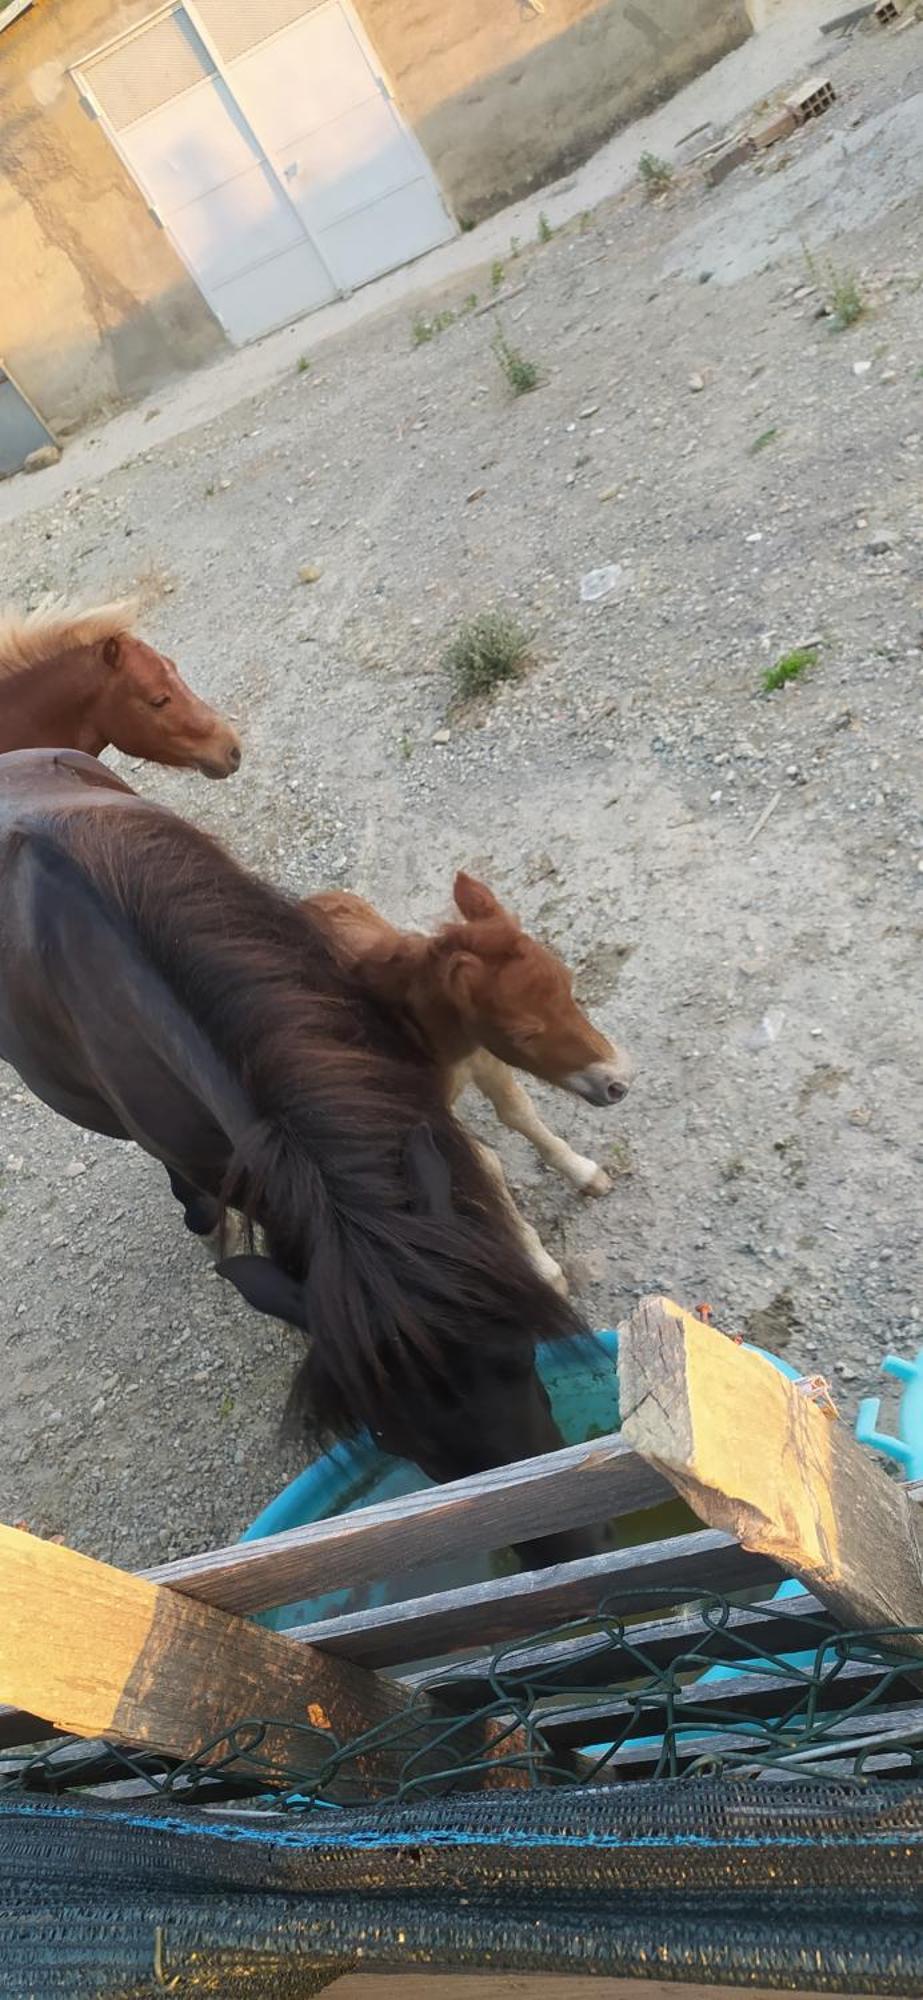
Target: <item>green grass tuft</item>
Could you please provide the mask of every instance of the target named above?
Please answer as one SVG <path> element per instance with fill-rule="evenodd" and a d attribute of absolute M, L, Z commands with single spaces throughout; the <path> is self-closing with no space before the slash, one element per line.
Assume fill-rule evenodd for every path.
<path fill-rule="evenodd" d="M 763 677 L 763 691 L 768 694 L 778 690 L 788 683 L 797 679 L 816 665 L 818 657 L 817 648 L 809 647 L 794 650 L 781 658 L 770 668 L 765 671 Z"/>

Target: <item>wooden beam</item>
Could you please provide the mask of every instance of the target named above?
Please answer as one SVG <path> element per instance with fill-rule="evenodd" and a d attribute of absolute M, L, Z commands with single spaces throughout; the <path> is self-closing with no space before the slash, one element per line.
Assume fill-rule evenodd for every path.
<path fill-rule="evenodd" d="M 257 1753 L 274 1773 L 292 1769 L 305 1776 L 326 1763 L 334 1743 L 394 1722 L 352 1767 L 364 1787 L 392 1783 L 410 1750 L 422 1745 L 430 1721 L 444 1729 L 444 1715 L 425 1698 L 422 1712 L 403 1689 L 347 1662 L 326 1658 L 311 1648 L 20 1530 L 0 1526 L 0 1695 L 65 1732 L 148 1748 L 180 1761 L 197 1755 L 222 1730 L 255 1718 L 274 1718 Z M 453 1759 L 452 1744 L 441 1746 L 440 1763 Z M 285 1725 L 314 1725 L 305 1735 Z M 400 1726 L 402 1714 L 408 1717 L 406 1737 Z"/>
<path fill-rule="evenodd" d="M 845 1430 L 767 1360 L 740 1347 L 666 1298 L 644 1299 L 619 1339 L 620 1406 L 625 1439 L 662 1471 L 703 1522 L 734 1536 L 744 1548 L 769 1557 L 808 1586 L 848 1626 L 921 1628 L 921 1636 L 901 1643 L 923 1654 L 923 1576 L 917 1512 L 904 1491 Z"/>
<path fill-rule="evenodd" d="M 712 1590 L 729 1591 L 774 1584 L 780 1573 L 762 1557 L 748 1554 L 726 1535 L 701 1532 L 548 1569 L 461 1588 L 292 1629 L 288 1637 L 304 1641 L 333 1656 L 383 1668 L 468 1648 L 475 1639 L 480 1646 L 506 1643 L 577 1618 L 595 1616 L 602 1601 L 611 1616 L 635 1613 Z"/>
<path fill-rule="evenodd" d="M 419 1566 L 536 1538 L 552 1523 L 555 1531 L 625 1516 L 657 1505 L 670 1496 L 669 1483 L 618 1435 L 494 1469 L 479 1476 L 428 1489 L 270 1537 L 174 1561 L 143 1572 L 146 1579 L 234 1612 L 257 1612 L 333 1589 L 360 1586 Z"/>

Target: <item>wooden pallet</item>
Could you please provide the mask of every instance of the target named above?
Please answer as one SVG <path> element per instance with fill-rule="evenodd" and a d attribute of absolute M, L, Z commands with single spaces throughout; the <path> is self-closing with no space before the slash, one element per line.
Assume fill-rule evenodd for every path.
<path fill-rule="evenodd" d="M 331 1732 L 341 1739 L 376 1730 L 360 1769 L 370 1792 L 392 1790 L 407 1730 L 443 1735 L 447 1718 L 472 1714 L 471 1729 L 454 1732 L 453 1753 L 463 1765 L 477 1762 L 478 1720 L 491 1684 L 485 1648 L 514 1647 L 503 1663 L 512 1686 L 540 1674 L 550 1705 L 543 1725 L 554 1748 L 571 1753 L 618 1731 L 626 1706 L 617 1689 L 629 1663 L 624 1649 L 591 1637 L 538 1641 L 549 1628 L 595 1615 L 603 1598 L 610 1618 L 657 1612 L 635 1636 L 656 1666 L 688 1649 L 694 1620 L 674 1608 L 702 1595 L 756 1593 L 761 1601 L 735 1611 L 708 1646 L 712 1659 L 739 1660 L 741 1633 L 757 1653 L 819 1644 L 839 1627 L 923 1627 L 923 1581 L 914 1490 L 900 1486 L 799 1388 L 770 1365 L 664 1298 L 642 1303 L 620 1339 L 621 1434 L 251 1543 L 213 1550 L 135 1576 L 10 1528 L 0 1528 L 0 1746 L 6 1749 L 64 1733 L 186 1760 L 228 1722 L 272 1714 L 275 1726 L 262 1750 L 268 1770 L 298 1768 L 308 1780 L 324 1763 Z M 559 1529 L 621 1519 L 657 1506 L 678 1491 L 703 1523 L 699 1532 L 620 1549 L 584 1561 L 394 1603 L 277 1635 L 249 1621 L 247 1613 L 536 1536 L 552 1518 Z M 795 1684 L 758 1685 L 750 1673 L 710 1689 L 708 1707 L 725 1715 L 782 1713 Z M 920 1694 L 908 1676 L 889 1704 L 899 1721 L 921 1722 Z M 838 1697 L 844 1708 L 873 1687 L 874 1671 L 859 1667 L 843 1676 Z M 614 1776 L 651 1769 L 652 1752 L 626 1745 L 611 1766 Z M 785 1575 L 800 1579 L 810 1595 L 783 1610 L 771 1598 Z M 695 1685 L 681 1696 L 691 1730 L 704 1704 Z M 565 1707 L 552 1699 L 580 1687 L 581 1699 Z M 503 1783 L 501 1765 L 476 1782 Z"/>

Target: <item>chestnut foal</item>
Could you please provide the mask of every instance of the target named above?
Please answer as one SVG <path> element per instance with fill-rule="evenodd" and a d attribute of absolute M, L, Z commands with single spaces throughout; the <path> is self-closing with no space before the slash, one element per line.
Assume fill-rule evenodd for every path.
<path fill-rule="evenodd" d="M 197 697 L 180 677 L 173 662 L 133 634 L 136 606 L 127 600 L 84 611 L 56 607 L 30 613 L 0 612 L 0 753 L 35 748 L 69 748 L 96 756 L 110 744 L 130 756 L 167 766 L 190 767 L 211 778 L 224 778 L 237 771 L 241 760 L 240 740 L 229 722 Z"/>
<path fill-rule="evenodd" d="M 410 1022 L 443 1073 L 447 1102 L 452 1106 L 466 1085 L 473 1084 L 492 1104 L 502 1124 L 526 1137 L 543 1160 L 582 1193 L 600 1195 L 610 1190 L 612 1183 L 596 1162 L 580 1155 L 543 1123 L 526 1091 L 511 1072 L 515 1067 L 597 1105 L 610 1106 L 624 1098 L 632 1075 L 629 1061 L 591 1024 L 573 997 L 570 974 L 556 955 L 525 932 L 487 887 L 461 872 L 455 878 L 454 898 L 463 921 L 446 925 L 433 936 L 398 930 L 362 899 L 349 892 L 327 892 L 305 899 L 302 905 L 317 926 L 325 928 L 339 962 L 357 974 L 363 986 Z M 563 1293 L 567 1288 L 563 1271 L 513 1204 L 498 1156 L 479 1144 L 482 1161 L 535 1267 Z"/>

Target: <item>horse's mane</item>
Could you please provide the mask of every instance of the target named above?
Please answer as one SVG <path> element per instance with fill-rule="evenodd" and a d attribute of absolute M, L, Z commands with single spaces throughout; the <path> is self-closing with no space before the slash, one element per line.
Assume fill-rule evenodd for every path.
<path fill-rule="evenodd" d="M 59 600 L 50 600 L 30 612 L 23 612 L 9 605 L 0 609 L 0 678 L 18 674 L 48 663 L 62 654 L 98 644 L 109 638 L 127 636 L 133 629 L 139 612 L 135 599 L 124 599 L 85 609 L 67 605 Z"/>
<path fill-rule="evenodd" d="M 494 1198 L 471 1143 L 446 1106 L 436 1069 L 415 1048 L 403 1027 L 338 965 L 323 932 L 296 904 L 245 871 L 210 837 L 158 807 L 145 811 L 141 828 L 132 809 L 68 816 L 62 826 L 65 844 L 110 911 L 130 920 L 132 935 L 250 1098 L 255 1124 L 235 1145 L 223 1197 L 262 1224 L 274 1261 L 304 1288 L 305 1324 L 314 1337 L 299 1385 L 300 1415 L 312 1414 L 321 1429 L 340 1433 L 364 1424 L 378 1429 L 387 1398 L 422 1427 L 464 1349 L 497 1357 L 576 1332 L 581 1320 L 529 1265 Z M 437 1198 L 415 1200 L 409 1157 L 421 1127 L 428 1127 L 435 1147 Z"/>

